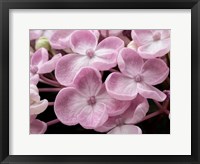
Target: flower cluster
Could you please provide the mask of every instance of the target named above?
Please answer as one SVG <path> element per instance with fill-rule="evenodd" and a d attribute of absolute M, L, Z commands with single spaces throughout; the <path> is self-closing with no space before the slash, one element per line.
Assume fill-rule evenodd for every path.
<path fill-rule="evenodd" d="M 169 86 L 170 44 L 170 30 L 30 30 L 30 134 L 45 133 L 49 126 L 59 122 L 67 126 L 73 126 L 80 124 L 83 129 L 91 129 L 99 133 L 118 134 L 142 134 L 143 129 L 138 124 L 157 115 L 165 114 L 169 115 L 169 95 L 170 90 Z M 46 110 L 49 106 L 53 106 L 56 119 L 52 121 L 46 122 L 39 119 L 38 116 Z M 48 93 L 55 92 L 54 102 L 47 101 L 45 96 L 41 101 L 40 92 Z M 152 113 L 152 102 L 157 106 L 156 111 Z M 45 87 L 41 87 L 41 84 L 45 84 Z"/>

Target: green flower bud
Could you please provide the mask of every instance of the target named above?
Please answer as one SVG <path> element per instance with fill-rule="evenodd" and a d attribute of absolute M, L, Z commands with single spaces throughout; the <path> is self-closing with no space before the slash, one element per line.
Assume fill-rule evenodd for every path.
<path fill-rule="evenodd" d="M 40 48 L 44 48 L 48 50 L 49 52 L 51 49 L 51 47 L 49 43 L 48 38 L 44 37 L 40 37 L 36 42 L 35 47 L 36 50 Z"/>

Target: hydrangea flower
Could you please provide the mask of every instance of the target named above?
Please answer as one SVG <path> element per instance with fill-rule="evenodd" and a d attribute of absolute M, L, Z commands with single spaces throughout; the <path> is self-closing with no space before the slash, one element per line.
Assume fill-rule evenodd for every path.
<path fill-rule="evenodd" d="M 157 57 L 161 57 L 168 53 L 170 50 L 170 30 L 132 30 L 132 33 L 131 33 L 133 41 L 135 41 L 130 44 L 136 44 L 137 46 L 137 50 L 139 54 L 142 58 L 149 59 L 151 59 Z"/>
<path fill-rule="evenodd" d="M 104 124 L 107 120 L 109 116 L 115 116 L 120 114 L 124 112 L 130 105 L 130 101 L 121 101 L 111 98 L 107 93 L 105 87 L 102 83 L 101 79 L 101 75 L 99 71 L 91 67 L 83 67 L 78 73 L 75 78 L 73 83 L 73 87 L 68 87 L 61 90 L 56 97 L 54 107 L 55 113 L 57 117 L 63 124 L 68 125 L 75 125 L 79 123 L 82 126 L 87 129 L 93 129 L 98 127 Z"/>
<path fill-rule="evenodd" d="M 36 116 L 44 111 L 45 111 L 48 106 L 48 101 L 46 99 L 42 100 L 40 100 L 39 92 L 37 87 L 35 85 L 31 84 L 30 87 L 30 132 L 31 134 L 35 134 L 44 133 L 46 131 L 47 127 L 46 123 L 43 122 L 37 119 L 36 120 Z"/>
<path fill-rule="evenodd" d="M 56 66 L 55 73 L 55 75 L 58 81 L 61 85 L 67 86 L 71 85 L 76 74 L 79 70 L 81 68 L 86 66 L 90 66 L 102 71 L 104 70 L 108 70 L 113 67 L 115 67 L 117 63 L 116 60 L 118 54 L 118 50 L 124 47 L 124 42 L 120 39 L 116 37 L 109 37 L 103 40 L 98 44 L 98 42 L 97 38 L 91 31 L 83 30 L 82 31 L 78 31 L 74 32 L 71 36 L 70 42 L 72 51 L 75 53 L 66 55 L 61 58 Z"/>
<path fill-rule="evenodd" d="M 113 36 L 117 36 L 121 34 L 123 30 L 99 30 L 101 35 L 104 37 Z"/>
<path fill-rule="evenodd" d="M 114 98 L 121 100 L 131 100 L 133 99 L 139 94 L 146 98 L 150 98 L 159 101 L 164 101 L 166 97 L 166 95 L 162 92 L 156 88 L 151 85 L 156 85 L 161 83 L 165 80 L 169 73 L 169 69 L 164 61 L 160 59 L 149 59 L 144 62 L 144 60 L 139 56 L 137 52 L 129 48 L 123 48 L 120 52 L 118 58 L 118 66 L 121 72 L 122 73 L 116 72 L 115 72 L 109 75 L 106 80 L 105 85 L 106 83 L 106 88 L 109 94 Z"/>
<path fill-rule="evenodd" d="M 142 132 L 142 130 L 138 127 L 133 124 L 135 124 L 142 120 L 145 116 L 149 109 L 149 105 L 146 99 L 141 96 L 138 95 L 134 100 L 132 100 L 131 104 L 127 110 L 122 114 L 114 117 L 109 117 L 109 119 L 100 127 L 94 130 L 101 132 L 105 132 L 109 131 L 108 134 L 141 134 Z"/>
<path fill-rule="evenodd" d="M 52 58 L 52 59 L 49 60 L 49 56 L 48 51 L 44 48 L 40 48 L 33 54 L 31 58 L 30 73 L 30 80 L 32 84 L 37 84 L 39 80 L 39 78 L 38 74 L 50 73 L 51 72 L 55 69 L 56 64 L 58 61 L 62 56 L 61 54 L 54 55 Z"/>

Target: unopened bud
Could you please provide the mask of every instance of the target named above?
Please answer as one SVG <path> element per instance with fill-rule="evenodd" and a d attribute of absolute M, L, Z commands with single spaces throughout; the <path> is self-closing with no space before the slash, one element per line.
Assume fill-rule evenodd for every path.
<path fill-rule="evenodd" d="M 44 37 L 41 37 L 36 41 L 35 48 L 37 50 L 40 48 L 44 48 L 48 50 L 48 52 L 51 48 L 50 44 L 49 43 L 48 38 Z"/>

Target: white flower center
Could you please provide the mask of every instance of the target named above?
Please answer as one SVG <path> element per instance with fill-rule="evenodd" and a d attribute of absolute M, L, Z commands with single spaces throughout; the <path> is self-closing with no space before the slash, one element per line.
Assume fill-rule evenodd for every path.
<path fill-rule="evenodd" d="M 153 40 L 156 41 L 161 39 L 161 33 L 157 31 L 153 34 Z"/>
<path fill-rule="evenodd" d="M 142 79 L 140 75 L 136 75 L 134 78 L 135 82 L 141 82 Z"/>
<path fill-rule="evenodd" d="M 92 58 L 94 56 L 95 52 L 93 49 L 89 49 L 86 51 L 86 55 L 90 58 Z"/>
<path fill-rule="evenodd" d="M 94 105 L 96 103 L 96 99 L 95 96 L 91 96 L 88 101 L 87 101 L 89 105 Z"/>

